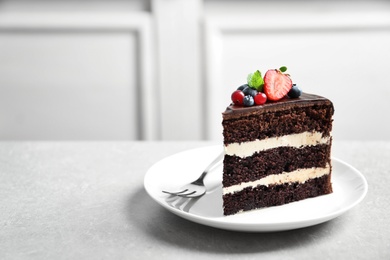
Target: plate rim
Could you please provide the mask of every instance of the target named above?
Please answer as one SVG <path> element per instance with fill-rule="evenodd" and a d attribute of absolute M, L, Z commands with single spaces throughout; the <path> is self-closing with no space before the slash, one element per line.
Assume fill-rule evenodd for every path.
<path fill-rule="evenodd" d="M 360 203 L 364 199 L 368 192 L 368 184 L 366 179 L 360 171 L 350 164 L 338 158 L 331 156 L 331 160 L 343 165 L 352 170 L 355 175 L 362 181 L 362 191 L 358 197 L 351 203 L 344 207 L 315 218 L 311 217 L 297 220 L 290 220 L 275 221 L 271 223 L 267 222 L 261 223 L 238 223 L 229 219 L 229 216 L 211 217 L 207 217 L 184 211 L 171 206 L 154 196 L 153 192 L 149 188 L 148 183 L 150 175 L 154 168 L 164 161 L 186 153 L 191 153 L 203 150 L 223 149 L 222 145 L 209 145 L 211 146 L 206 146 L 184 150 L 167 156 L 157 161 L 150 167 L 148 169 L 144 177 L 144 188 L 150 197 L 161 206 L 176 215 L 183 218 L 196 223 L 220 229 L 245 232 L 270 232 L 296 229 L 316 225 L 333 219 L 345 213 Z"/>

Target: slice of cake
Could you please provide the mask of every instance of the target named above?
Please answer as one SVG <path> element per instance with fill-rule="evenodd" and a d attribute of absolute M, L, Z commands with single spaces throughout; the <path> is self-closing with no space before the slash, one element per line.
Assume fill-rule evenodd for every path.
<path fill-rule="evenodd" d="M 225 154 L 223 165 L 223 200 L 224 214 L 228 215 L 259 208 L 275 206 L 331 193 L 331 142 L 332 118 L 334 111 L 332 102 L 326 98 L 302 92 L 297 86 L 293 85 L 289 75 L 283 73 L 282 69 L 272 70 L 266 73 L 263 80 L 260 73 L 260 81 L 251 85 L 250 75 L 248 79 L 249 84 L 240 87 L 232 96 L 233 103 L 226 110 L 223 114 L 223 131 Z"/>

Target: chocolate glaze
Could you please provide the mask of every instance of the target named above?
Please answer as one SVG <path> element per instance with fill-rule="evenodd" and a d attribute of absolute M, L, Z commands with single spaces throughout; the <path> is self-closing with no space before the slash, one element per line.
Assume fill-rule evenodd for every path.
<path fill-rule="evenodd" d="M 333 106 L 332 102 L 328 99 L 324 97 L 312 94 L 304 93 L 298 98 L 293 98 L 285 97 L 278 101 L 268 101 L 263 105 L 256 105 L 251 107 L 247 107 L 239 106 L 233 104 L 229 105 L 226 109 L 222 114 L 224 120 L 232 119 L 239 117 L 243 114 L 247 115 L 254 114 L 260 114 L 266 112 L 284 110 L 288 109 L 294 106 L 301 106 L 299 107 L 311 106 L 317 104 L 327 104 Z"/>

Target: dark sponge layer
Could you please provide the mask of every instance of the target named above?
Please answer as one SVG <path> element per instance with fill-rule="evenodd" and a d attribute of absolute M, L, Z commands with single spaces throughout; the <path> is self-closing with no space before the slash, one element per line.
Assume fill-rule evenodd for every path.
<path fill-rule="evenodd" d="M 296 107 L 285 110 L 264 112 L 257 114 L 242 115 L 241 117 L 228 119 L 222 122 L 223 127 L 224 145 L 237 142 L 237 143 L 259 140 L 270 137 L 282 136 L 288 134 L 301 133 L 306 131 L 310 132 L 317 131 L 323 133 L 323 136 L 329 136 L 332 129 L 332 124 L 333 106 L 330 104 L 316 104 L 312 106 Z"/>
<path fill-rule="evenodd" d="M 290 172 L 302 168 L 325 167 L 328 162 L 330 165 L 330 152 L 331 146 L 327 144 L 321 144 L 323 145 L 309 146 L 300 148 L 286 147 L 281 147 L 259 152 L 250 157 L 242 158 L 234 156 L 225 155 L 224 159 L 223 178 L 223 186 L 226 187 L 244 182 L 253 181 L 257 180 L 271 174 L 278 174 L 284 172 Z"/>
<path fill-rule="evenodd" d="M 233 215 L 241 210 L 246 211 L 254 209 L 281 205 L 296 201 L 332 193 L 332 187 L 330 182 L 331 176 L 330 174 L 307 181 L 303 184 L 296 183 L 288 184 L 265 186 L 258 186 L 254 188 L 246 188 L 239 192 L 223 195 L 223 201 L 224 215 Z"/>

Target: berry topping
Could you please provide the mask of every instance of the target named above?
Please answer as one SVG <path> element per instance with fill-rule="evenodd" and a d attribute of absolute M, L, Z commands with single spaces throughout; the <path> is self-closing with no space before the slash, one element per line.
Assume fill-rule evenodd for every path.
<path fill-rule="evenodd" d="M 249 106 L 253 106 L 254 104 L 254 98 L 250 95 L 246 95 L 243 100 L 243 102 L 244 106 L 249 107 Z"/>
<path fill-rule="evenodd" d="M 300 95 L 301 97 L 302 91 L 299 86 L 298 86 L 295 84 L 294 83 L 291 89 L 287 94 L 290 98 L 298 98 Z"/>
<path fill-rule="evenodd" d="M 258 69 L 254 73 L 250 73 L 247 77 L 247 83 L 240 86 L 232 93 L 231 98 L 234 104 L 238 106 L 246 106 L 263 105 L 269 101 L 277 101 L 286 97 L 293 98 L 297 98 L 302 95 L 302 90 L 295 84 L 293 84 L 289 74 L 286 75 L 287 67 L 283 66 L 278 69 L 272 69 L 267 71 L 263 78 L 261 73 Z"/>
<path fill-rule="evenodd" d="M 258 91 L 250 87 L 248 87 L 243 90 L 244 95 L 249 95 L 253 97 L 257 95 L 258 93 Z"/>
<path fill-rule="evenodd" d="M 255 96 L 254 97 L 254 101 L 256 105 L 261 105 L 265 104 L 267 100 L 267 96 L 264 93 L 260 92 Z"/>
<path fill-rule="evenodd" d="M 268 70 L 265 75 L 264 78 L 264 92 L 267 96 L 268 99 L 272 101 L 276 101 L 281 99 L 286 96 L 286 95 L 290 90 L 292 87 L 292 82 L 290 78 L 287 74 L 284 74 L 281 70 L 275 69 L 271 70 Z M 286 72 L 286 67 L 282 67 L 284 72 L 285 70 Z"/>
<path fill-rule="evenodd" d="M 245 95 L 242 90 L 237 90 L 233 92 L 231 96 L 231 100 L 232 100 L 234 104 L 239 105 L 243 105 L 243 100 Z"/>

